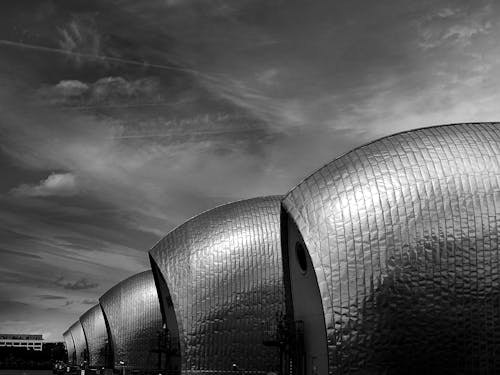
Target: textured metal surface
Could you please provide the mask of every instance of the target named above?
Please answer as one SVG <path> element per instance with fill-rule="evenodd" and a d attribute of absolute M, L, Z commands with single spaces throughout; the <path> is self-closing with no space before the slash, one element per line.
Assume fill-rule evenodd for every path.
<path fill-rule="evenodd" d="M 101 367 L 106 365 L 108 339 L 108 335 L 101 307 L 99 304 L 91 308 L 80 317 L 80 322 L 83 328 L 87 340 L 88 352 L 88 365 L 95 367 Z"/>
<path fill-rule="evenodd" d="M 72 337 L 74 343 L 76 364 L 80 364 L 87 359 L 87 344 L 84 332 L 80 321 L 76 321 L 69 329 L 69 331 Z"/>
<path fill-rule="evenodd" d="M 75 359 L 75 348 L 71 333 L 68 330 L 63 333 L 63 338 L 64 340 L 67 353 L 67 359 L 68 363 L 73 363 Z"/>
<path fill-rule="evenodd" d="M 310 253 L 320 288 L 328 339 L 329 374 L 406 374 L 410 373 L 473 374 L 492 374 L 500 372 L 500 259 L 498 235 L 500 220 L 500 124 L 462 124 L 422 129 L 387 137 L 352 151 L 320 169 L 292 190 L 284 199 L 283 206 L 298 226 Z"/>
<path fill-rule="evenodd" d="M 158 347 L 158 333 L 162 327 L 162 320 L 158 297 L 151 271 L 144 271 L 121 282 L 112 288 L 100 298 L 100 303 L 109 327 L 115 367 L 120 368 L 119 362 L 124 361 L 127 367 L 139 369 L 154 369 L 158 367 L 158 354 L 154 352 Z"/>
<path fill-rule="evenodd" d="M 201 214 L 173 230 L 150 251 L 154 269 L 159 269 L 169 288 L 179 327 L 183 373 L 214 371 L 218 372 L 231 370 L 233 362 L 242 370 L 266 371 L 279 368 L 279 358 L 277 349 L 263 346 L 262 327 L 274 323 L 277 311 L 284 311 L 284 294 L 282 282 L 281 248 L 279 239 L 280 197 L 266 197 L 242 201 L 221 206 Z"/>

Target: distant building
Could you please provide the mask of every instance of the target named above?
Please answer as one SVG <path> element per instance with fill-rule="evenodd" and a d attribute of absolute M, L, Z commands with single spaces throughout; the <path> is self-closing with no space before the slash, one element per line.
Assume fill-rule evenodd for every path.
<path fill-rule="evenodd" d="M 25 348 L 29 350 L 42 351 L 43 343 L 43 335 L 21 334 L 0 334 L 0 347 L 12 347 Z"/>

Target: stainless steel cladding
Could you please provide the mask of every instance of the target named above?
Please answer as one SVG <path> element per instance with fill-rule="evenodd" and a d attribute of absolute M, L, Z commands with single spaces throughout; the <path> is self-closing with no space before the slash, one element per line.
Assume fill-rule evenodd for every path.
<path fill-rule="evenodd" d="M 104 318 L 101 307 L 99 304 L 90 309 L 79 318 L 84 331 L 88 347 L 88 364 L 93 367 L 105 367 L 109 362 L 110 351 L 108 345 L 108 335 Z"/>
<path fill-rule="evenodd" d="M 75 364 L 76 363 L 76 359 L 75 348 L 72 336 L 69 330 L 68 330 L 63 333 L 63 336 L 67 353 L 67 362 L 71 364 Z"/>
<path fill-rule="evenodd" d="M 500 125 L 495 123 L 479 124 L 461 124 L 428 128 L 396 134 L 358 148 L 321 168 L 291 191 L 284 199 L 283 206 L 288 219 L 284 227 L 285 267 L 291 278 L 286 290 L 294 297 L 308 290 L 315 293 L 311 285 L 299 278 L 313 273 L 318 292 L 323 334 L 326 338 L 323 347 L 328 356 L 327 366 L 329 374 L 492 374 L 500 372 L 500 256 L 498 231 L 500 224 Z M 316 309 L 303 307 L 309 301 L 293 299 L 292 309 L 296 319 L 304 320 L 304 335 L 308 336 L 308 327 L 315 332 L 311 313 Z M 305 363 L 308 374 L 321 367 L 322 357 Z"/>
<path fill-rule="evenodd" d="M 87 355 L 88 351 L 87 348 L 87 344 L 84 332 L 80 321 L 76 321 L 69 329 L 69 331 L 72 337 L 74 343 L 75 349 L 75 356 L 76 362 L 75 364 L 79 365 L 83 362 L 88 360 Z"/>
<path fill-rule="evenodd" d="M 182 369 L 183 373 L 203 373 L 231 370 L 236 367 L 240 370 L 267 371 L 279 369 L 279 352 L 277 348 L 263 345 L 263 329 L 271 327 L 276 323 L 277 314 L 284 311 L 284 291 L 282 281 L 281 247 L 279 237 L 280 197 L 263 197 L 224 205 L 201 214 L 173 230 L 150 251 L 152 266 L 157 281 L 162 280 L 168 291 L 162 293 L 162 309 L 172 306 L 178 327 L 169 324 L 169 329 L 179 333 Z"/>
<path fill-rule="evenodd" d="M 162 318 L 156 289 L 151 271 L 145 271 L 129 278 L 119 283 L 103 295 L 100 300 L 104 316 L 108 323 L 115 368 L 121 368 L 120 362 L 124 362 L 125 367 L 136 369 L 158 369 L 158 335 L 162 328 Z"/>

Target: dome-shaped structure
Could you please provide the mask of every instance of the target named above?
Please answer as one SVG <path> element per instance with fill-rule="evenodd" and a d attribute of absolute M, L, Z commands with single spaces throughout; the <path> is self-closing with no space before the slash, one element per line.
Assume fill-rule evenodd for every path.
<path fill-rule="evenodd" d="M 328 164 L 303 181 L 284 198 L 282 229 L 287 290 L 291 297 L 287 308 L 296 320 L 304 320 L 305 363 L 307 374 L 403 374 L 459 374 L 498 373 L 500 369 L 500 255 L 498 235 L 500 220 L 500 125 L 495 123 L 447 125 L 405 132 L 384 138 L 354 150 Z"/>
<path fill-rule="evenodd" d="M 67 355 L 67 363 L 71 364 L 75 364 L 76 362 L 76 356 L 75 347 L 72 336 L 69 330 L 69 329 L 63 333 L 63 337 L 65 344 Z"/>
<path fill-rule="evenodd" d="M 234 363 L 240 370 L 267 371 L 279 369 L 279 349 L 263 345 L 264 335 L 263 330 L 275 326 L 278 313 L 284 312 L 284 292 L 282 282 L 282 267 L 279 235 L 280 197 L 264 197 L 237 202 L 218 207 L 198 215 L 172 231 L 150 251 L 151 261 L 169 331 L 180 340 L 180 354 L 183 374 L 192 371 L 197 373 L 231 371 Z"/>
<path fill-rule="evenodd" d="M 159 364 L 159 337 L 161 333 L 163 324 L 158 297 L 152 273 L 150 270 L 135 275 L 117 284 L 103 295 L 99 300 L 105 320 L 108 324 L 114 363 L 115 368 L 122 369 L 121 361 L 125 368 L 140 370 L 149 370 L 163 368 L 164 364 Z"/>
<path fill-rule="evenodd" d="M 88 361 L 88 351 L 87 344 L 84 332 L 80 321 L 76 321 L 68 330 L 71 335 L 74 344 L 75 352 L 74 356 L 75 362 L 74 364 L 79 365 L 83 363 L 84 361 Z"/>
<path fill-rule="evenodd" d="M 113 362 L 111 356 L 107 329 L 102 311 L 101 306 L 97 304 L 84 313 L 79 319 L 86 337 L 88 349 L 88 365 L 92 367 L 105 367 L 110 368 Z"/>

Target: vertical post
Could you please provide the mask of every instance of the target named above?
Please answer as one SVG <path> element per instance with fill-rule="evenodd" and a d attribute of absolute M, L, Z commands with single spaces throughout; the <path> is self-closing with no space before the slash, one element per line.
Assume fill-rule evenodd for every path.
<path fill-rule="evenodd" d="M 161 353 L 162 347 L 161 349 L 162 334 L 162 330 L 159 330 L 158 333 L 158 345 L 157 343 L 158 349 L 158 367 L 157 367 L 160 371 L 161 367 L 161 357 L 162 357 Z"/>

